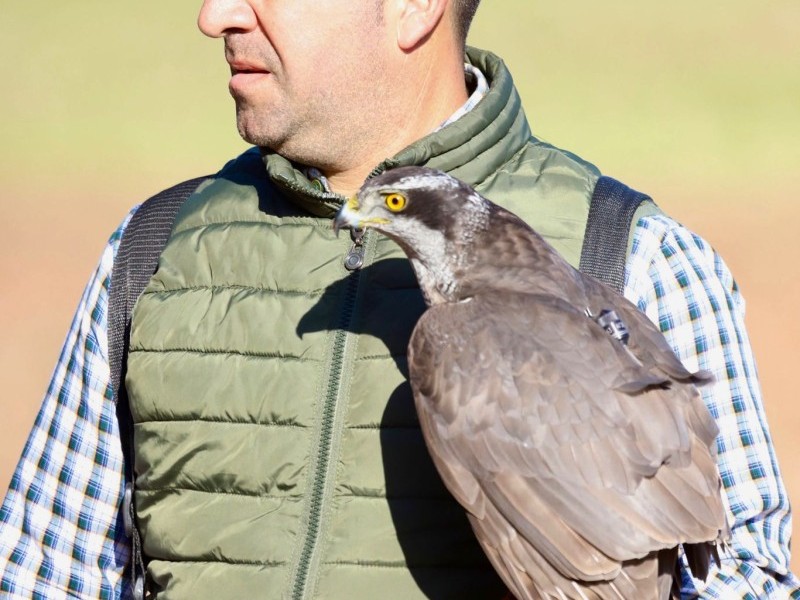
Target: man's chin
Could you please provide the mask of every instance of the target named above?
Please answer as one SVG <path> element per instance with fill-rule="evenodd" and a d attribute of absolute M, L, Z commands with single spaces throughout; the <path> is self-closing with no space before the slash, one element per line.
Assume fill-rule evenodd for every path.
<path fill-rule="evenodd" d="M 271 112 L 268 116 L 263 114 L 255 115 L 251 110 L 240 110 L 237 105 L 237 129 L 242 139 L 251 144 L 274 152 L 293 162 L 307 165 L 320 166 L 327 164 L 324 150 L 320 153 L 320 146 L 309 142 L 308 137 L 300 135 L 301 132 L 292 129 L 278 114 Z"/>
<path fill-rule="evenodd" d="M 240 136 L 247 142 L 256 146 L 265 147 L 276 150 L 282 145 L 276 132 L 268 130 L 265 126 L 266 123 L 274 123 L 274 117 L 271 118 L 263 116 L 259 118 L 253 115 L 251 111 L 244 110 L 240 110 L 237 104 L 237 128 Z"/>

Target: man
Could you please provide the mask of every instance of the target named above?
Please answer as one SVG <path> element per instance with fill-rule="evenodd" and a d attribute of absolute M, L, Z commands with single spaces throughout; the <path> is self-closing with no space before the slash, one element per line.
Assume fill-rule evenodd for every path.
<path fill-rule="evenodd" d="M 476 186 L 482 194 L 520 214 L 575 264 L 580 251 L 590 197 L 599 173 L 593 166 L 532 137 L 507 70 L 493 54 L 470 50 L 465 69 L 463 46 L 477 0 L 292 0 L 205 0 L 198 21 L 204 34 L 224 38 L 240 134 L 257 148 L 232 161 L 193 194 L 181 210 L 158 267 L 134 312 L 126 383 L 135 424 L 136 516 L 148 565 L 148 588 L 160 598 L 336 597 L 447 598 L 501 598 L 505 592 L 474 541 L 461 510 L 443 489 L 424 451 L 405 378 L 405 343 L 423 305 L 410 270 L 397 247 L 376 235 L 337 240 L 328 222 L 339 204 L 372 173 L 410 163 L 439 167 Z M 132 550 L 121 516 L 123 467 L 109 377 L 106 338 L 109 275 L 126 221 L 112 237 L 83 298 L 62 359 L 0 514 L 0 588 L 8 597 L 99 598 L 130 595 L 132 583 L 123 577 Z M 718 380 L 703 393 L 720 426 L 719 460 L 733 527 L 733 560 L 726 557 L 703 584 L 684 572 L 684 594 L 715 598 L 800 597 L 798 582 L 788 570 L 789 507 L 772 451 L 742 317 L 742 303 L 729 272 L 707 244 L 656 211 L 638 220 L 627 266 L 626 295 L 659 323 L 687 367 L 711 370 Z M 364 262 L 348 270 L 343 259 L 355 252 Z"/>

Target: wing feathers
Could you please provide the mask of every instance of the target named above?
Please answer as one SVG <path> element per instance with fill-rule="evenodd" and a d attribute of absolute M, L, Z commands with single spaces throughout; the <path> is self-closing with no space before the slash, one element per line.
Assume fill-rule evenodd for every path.
<path fill-rule="evenodd" d="M 676 358 L 662 360 L 663 343 L 651 344 L 647 333 L 630 352 L 584 317 L 576 320 L 576 310 L 557 299 L 521 295 L 515 299 L 503 298 L 502 311 L 495 298 L 475 297 L 470 303 L 434 307 L 425 313 L 415 329 L 409 350 L 409 368 L 422 429 L 434 460 L 448 488 L 467 509 L 478 538 L 509 589 L 521 599 L 588 598 L 604 600 L 626 598 L 660 600 L 657 552 L 681 544 L 714 539 L 724 527 L 712 446 L 717 427 L 689 382 L 693 377 Z"/>
<path fill-rule="evenodd" d="M 529 482 L 510 474 L 500 474 L 492 481 L 484 482 L 482 487 L 491 504 L 528 543 L 534 546 L 565 575 L 578 579 L 605 579 L 618 570 L 617 562 L 609 558 L 582 538 L 572 529 L 565 525 L 558 513 L 545 503 L 531 487 Z"/>

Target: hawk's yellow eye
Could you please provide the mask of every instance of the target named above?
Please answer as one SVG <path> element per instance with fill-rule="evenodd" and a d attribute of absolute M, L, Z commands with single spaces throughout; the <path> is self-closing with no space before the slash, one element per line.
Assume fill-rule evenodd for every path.
<path fill-rule="evenodd" d="M 407 199 L 403 195 L 396 193 L 390 193 L 385 198 L 385 202 L 386 206 L 390 211 L 395 212 L 399 212 L 405 209 L 407 203 Z"/>

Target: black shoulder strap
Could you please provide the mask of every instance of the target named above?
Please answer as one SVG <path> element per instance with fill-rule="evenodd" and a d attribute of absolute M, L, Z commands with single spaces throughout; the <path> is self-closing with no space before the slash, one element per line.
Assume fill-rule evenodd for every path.
<path fill-rule="evenodd" d="M 632 189 L 611 177 L 601 176 L 598 181 L 592 196 L 579 265 L 579 271 L 595 278 L 622 294 L 624 287 L 624 276 L 630 230 L 635 212 L 644 201 L 651 200 L 648 196 Z"/>
<path fill-rule="evenodd" d="M 161 192 L 144 202 L 134 214 L 125 229 L 114 261 L 109 292 L 108 327 L 109 363 L 124 461 L 126 489 L 122 510 L 127 533 L 132 537 L 133 545 L 131 574 L 134 598 L 144 597 L 144 567 L 139 534 L 134 525 L 132 500 L 134 475 L 133 452 L 133 425 L 124 381 L 129 340 L 131 315 L 134 304 L 156 269 L 159 257 L 169 237 L 178 211 L 185 201 L 207 177 L 201 177 L 184 182 Z"/>

